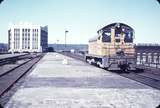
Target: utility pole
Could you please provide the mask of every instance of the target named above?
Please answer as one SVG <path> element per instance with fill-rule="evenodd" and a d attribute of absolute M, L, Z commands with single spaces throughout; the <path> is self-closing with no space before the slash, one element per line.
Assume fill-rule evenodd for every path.
<path fill-rule="evenodd" d="M 66 41 L 67 36 L 66 38 L 68 32 L 70 31 L 66 30 L 65 31 L 65 52 L 67 50 L 66 47 L 66 43 L 67 39 Z"/>

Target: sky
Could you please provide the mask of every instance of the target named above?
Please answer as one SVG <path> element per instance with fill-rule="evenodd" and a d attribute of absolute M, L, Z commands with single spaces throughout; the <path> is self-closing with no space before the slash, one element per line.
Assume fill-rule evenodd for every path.
<path fill-rule="evenodd" d="M 116 22 L 121 22 L 126 24 L 132 27 L 135 31 L 135 36 L 134 43 L 156 43 L 160 44 L 160 4 L 155 0 L 4 0 L 0 5 L 0 43 L 8 43 L 8 36 L 7 32 L 9 23 L 16 24 L 20 22 L 31 22 L 36 25 L 36 24 L 44 26 L 48 24 L 48 42 L 54 44 L 56 43 L 63 44 L 65 39 L 65 30 L 68 30 L 67 37 L 67 44 L 88 44 L 88 39 L 96 35 L 98 30 L 107 25 Z"/>

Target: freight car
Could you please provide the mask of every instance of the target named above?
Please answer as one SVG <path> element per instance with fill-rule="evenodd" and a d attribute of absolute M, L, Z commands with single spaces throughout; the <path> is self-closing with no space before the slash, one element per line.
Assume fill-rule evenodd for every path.
<path fill-rule="evenodd" d="M 85 55 L 85 59 L 88 63 L 97 65 L 102 68 L 105 68 L 109 70 L 124 70 L 122 71 L 131 70 L 136 70 L 136 61 L 135 44 L 133 43 L 134 35 L 134 29 L 127 25 L 123 23 L 113 23 L 104 27 L 97 31 L 97 36 L 94 37 L 89 40 L 88 50 L 88 54 Z"/>

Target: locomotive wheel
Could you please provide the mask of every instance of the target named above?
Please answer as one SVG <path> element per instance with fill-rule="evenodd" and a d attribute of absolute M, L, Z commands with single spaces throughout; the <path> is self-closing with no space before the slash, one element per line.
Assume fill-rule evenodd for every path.
<path fill-rule="evenodd" d="M 144 69 L 140 68 L 136 68 L 136 72 L 144 72 Z"/>
<path fill-rule="evenodd" d="M 128 72 L 129 68 L 128 70 L 128 65 L 119 65 L 119 67 L 122 73 L 123 72 Z"/>
<path fill-rule="evenodd" d="M 120 68 L 122 72 L 126 72 L 127 69 L 124 67 L 122 68 Z"/>

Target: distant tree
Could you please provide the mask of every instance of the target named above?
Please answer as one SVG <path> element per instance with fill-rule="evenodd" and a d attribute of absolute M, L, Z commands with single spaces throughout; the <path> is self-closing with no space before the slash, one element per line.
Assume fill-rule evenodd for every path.
<path fill-rule="evenodd" d="M 0 4 L 1 4 L 3 0 L 0 0 Z"/>
<path fill-rule="evenodd" d="M 54 52 L 54 48 L 52 47 L 48 47 L 48 52 Z"/>
<path fill-rule="evenodd" d="M 156 108 L 160 108 L 160 105 L 156 107 Z"/>

